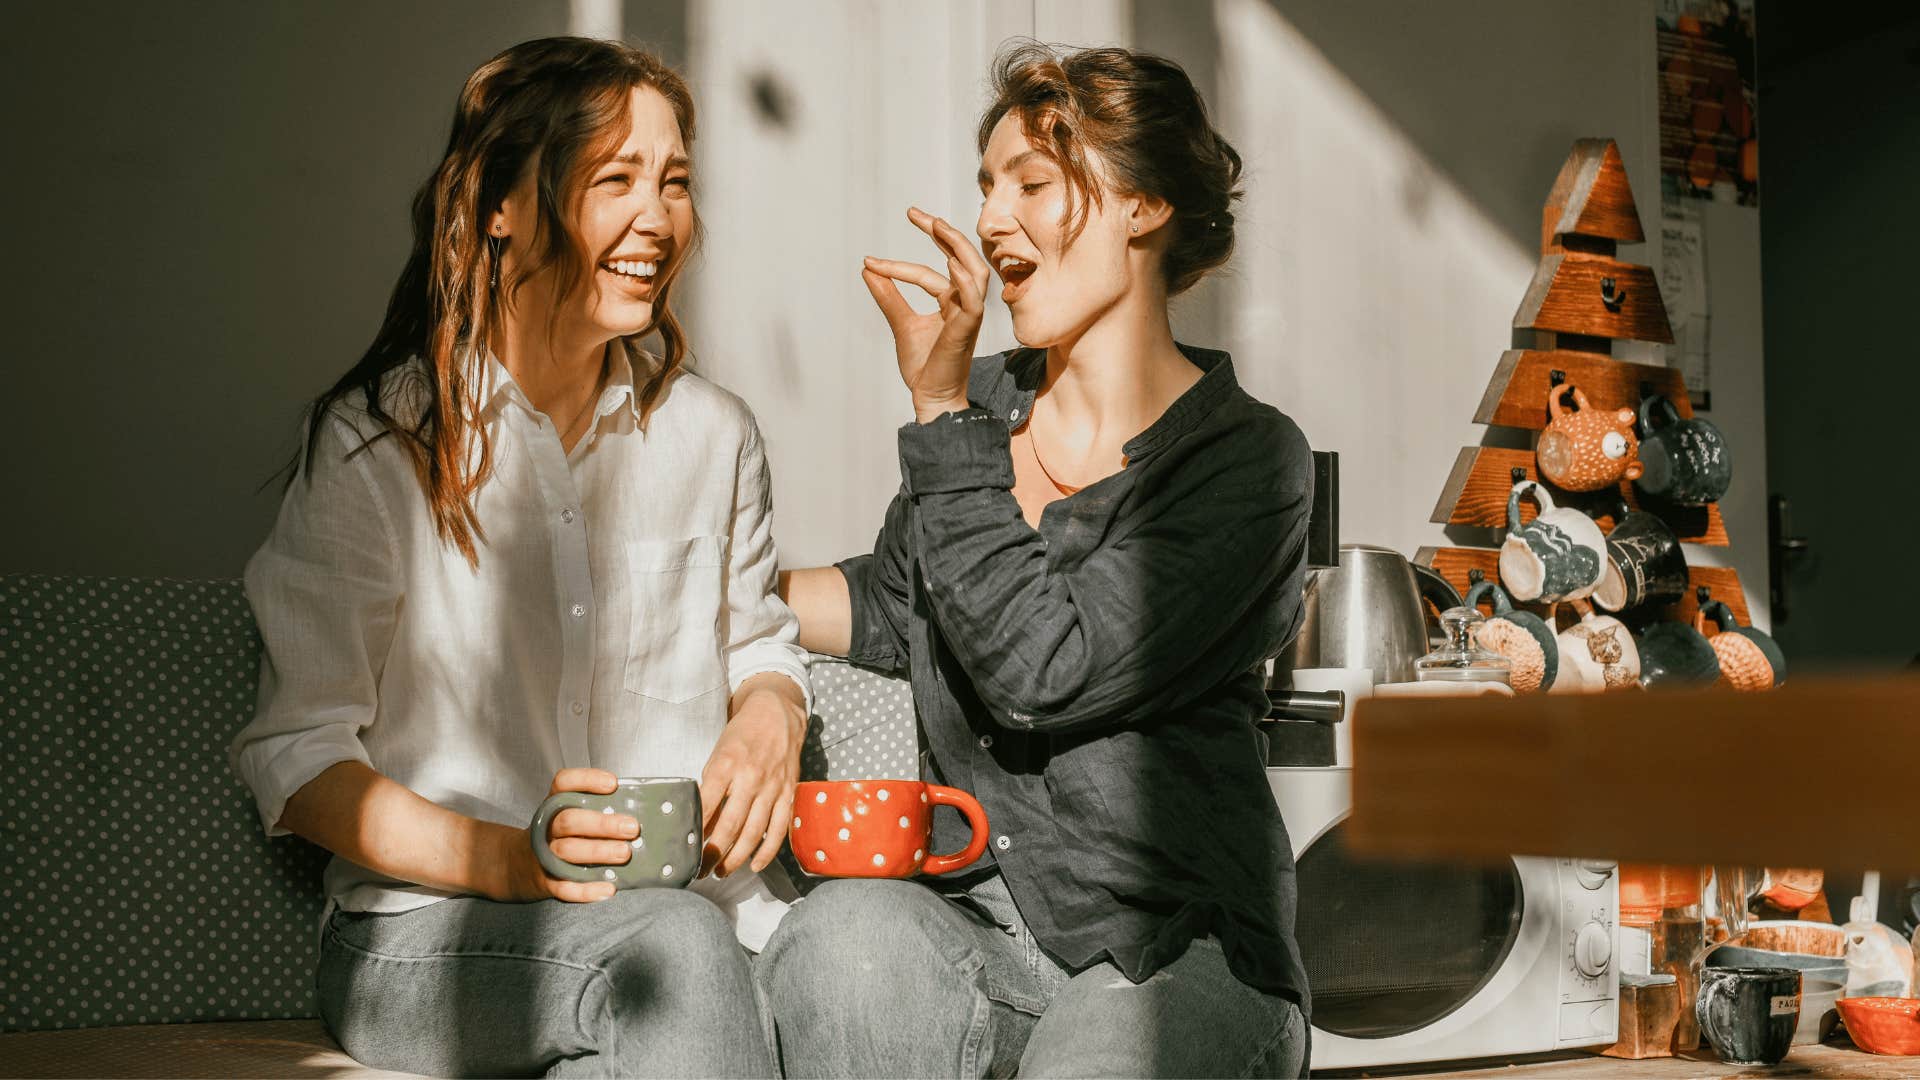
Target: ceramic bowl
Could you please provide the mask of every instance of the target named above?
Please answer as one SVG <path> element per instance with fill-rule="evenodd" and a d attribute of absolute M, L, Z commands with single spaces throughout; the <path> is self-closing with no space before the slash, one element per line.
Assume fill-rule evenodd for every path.
<path fill-rule="evenodd" d="M 1737 943 L 1748 948 L 1776 952 L 1802 954 L 1840 959 L 1845 955 L 1846 933 L 1840 926 L 1829 923 L 1793 920 L 1761 920 L 1749 924 Z"/>
<path fill-rule="evenodd" d="M 1838 958 L 1797 953 L 1787 953 L 1748 948 L 1732 944 L 1724 944 L 1709 952 L 1703 961 L 1706 967 L 1789 967 L 1802 970 L 1804 979 L 1832 981 L 1844 984 L 1847 977 L 1847 969 L 1843 960 Z"/>
<path fill-rule="evenodd" d="M 1799 1019 L 1793 1039 L 1794 1044 L 1802 1045 L 1820 1043 L 1834 1026 L 1837 1002 L 1844 991 L 1844 980 L 1814 979 L 1809 972 L 1803 973 Z"/>
<path fill-rule="evenodd" d="M 1920 998 L 1873 997 L 1841 998 L 1837 1004 L 1850 1037 L 1857 1046 L 1873 1053 L 1893 1056 L 1920 1055 Z"/>

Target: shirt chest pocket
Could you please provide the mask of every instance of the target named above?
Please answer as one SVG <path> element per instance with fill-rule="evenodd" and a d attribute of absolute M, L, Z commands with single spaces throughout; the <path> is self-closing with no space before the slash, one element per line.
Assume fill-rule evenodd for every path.
<path fill-rule="evenodd" d="M 725 537 L 705 536 L 673 541 L 631 541 L 628 546 L 631 621 L 624 684 L 627 691 L 671 703 L 682 703 L 725 686 L 720 634 L 724 605 Z"/>

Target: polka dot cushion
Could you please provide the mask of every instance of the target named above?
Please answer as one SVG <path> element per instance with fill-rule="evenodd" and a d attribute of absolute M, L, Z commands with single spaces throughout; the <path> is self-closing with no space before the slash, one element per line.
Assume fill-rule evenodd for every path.
<path fill-rule="evenodd" d="M 314 1016 L 311 987 L 323 852 L 301 840 L 265 840 L 250 797 L 227 766 L 227 744 L 253 713 L 259 645 L 238 581 L 204 582 L 0 576 L 0 778 L 7 871 L 0 880 L 0 908 L 6 910 L 4 964 L 0 969 L 0 1031 L 214 1020 Z"/>
<path fill-rule="evenodd" d="M 227 745 L 255 708 L 259 642 L 239 583 L 0 576 L 0 909 L 0 1032 L 215 1020 L 297 1018 L 315 1016 L 311 987 L 324 851 L 296 838 L 265 839 L 249 795 L 227 766 Z M 816 717 L 803 752 L 804 778 L 911 778 L 920 775 L 911 691 L 906 681 L 821 657 L 814 668 Z"/>
<path fill-rule="evenodd" d="M 910 683 L 903 678 L 850 664 L 843 659 L 815 655 L 811 672 L 815 703 L 815 717 L 802 753 L 802 780 L 824 780 L 883 778 L 912 779 L 920 777 L 918 736 Z"/>

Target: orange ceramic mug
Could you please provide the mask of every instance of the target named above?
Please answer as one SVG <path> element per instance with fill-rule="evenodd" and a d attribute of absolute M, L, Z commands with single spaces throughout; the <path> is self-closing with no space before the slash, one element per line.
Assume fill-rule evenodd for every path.
<path fill-rule="evenodd" d="M 811 875 L 831 877 L 905 878 L 918 874 L 936 875 L 959 870 L 973 863 L 984 851 L 988 836 L 988 820 L 982 807 L 971 795 L 958 789 L 909 780 L 810 781 L 797 784 L 789 841 L 796 859 Z M 968 845 L 957 853 L 936 856 L 929 853 L 933 806 L 953 806 L 966 815 L 972 834 Z"/>

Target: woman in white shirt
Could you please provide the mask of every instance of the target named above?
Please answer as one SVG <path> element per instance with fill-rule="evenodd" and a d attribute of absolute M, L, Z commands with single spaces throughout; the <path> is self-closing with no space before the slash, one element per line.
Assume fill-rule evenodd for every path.
<path fill-rule="evenodd" d="M 775 595 L 768 478 L 759 433 L 741 401 L 682 369 L 687 344 L 667 301 L 698 233 L 690 187 L 694 108 L 684 81 L 652 56 L 617 43 L 560 37 L 519 44 L 480 67 L 462 89 L 445 157 L 414 202 L 414 248 L 372 347 L 314 406 L 300 460 L 273 532 L 246 569 L 246 587 L 265 643 L 258 713 L 231 751 L 271 834 L 297 833 L 332 851 L 317 984 L 321 1014 L 345 1049 L 368 1065 L 437 1074 L 774 1075 L 765 1021 L 755 1003 L 746 951 L 761 947 L 785 907 L 761 880 L 783 838 L 809 706 L 795 619 Z M 558 880 L 537 865 L 525 822 L 552 791 L 612 792 L 616 775 L 698 777 L 711 873 L 684 891 Z M 551 824 L 553 851 L 577 864 L 624 864 L 639 827 L 628 815 L 565 810 Z M 663 359 L 637 344 L 651 330 L 664 339 Z"/>

